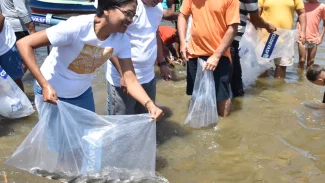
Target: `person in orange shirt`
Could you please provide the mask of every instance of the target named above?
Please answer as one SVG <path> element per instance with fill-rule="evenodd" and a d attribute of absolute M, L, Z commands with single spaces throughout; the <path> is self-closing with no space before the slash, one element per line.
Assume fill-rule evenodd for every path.
<path fill-rule="evenodd" d="M 173 44 L 178 43 L 179 43 L 179 39 L 177 31 L 175 28 L 168 26 L 159 26 L 158 31 L 160 35 L 162 42 L 163 45 L 162 45 L 164 53 L 165 58 L 167 59 L 170 66 L 174 67 L 174 62 L 170 57 L 169 51 L 171 53 L 175 59 L 176 62 L 183 64 L 182 60 L 180 57 L 180 53 L 177 52 Z"/>
<path fill-rule="evenodd" d="M 307 68 L 313 64 L 314 63 L 314 59 L 317 51 L 317 45 L 321 44 L 325 33 L 325 4 L 321 3 L 316 0 L 307 0 L 309 1 L 304 3 L 306 13 L 306 17 L 308 21 L 307 23 L 306 34 L 306 41 L 305 45 L 304 45 L 300 43 L 298 44 L 299 52 L 299 61 L 298 68 L 300 69 L 304 69 L 304 66 L 306 62 L 306 57 L 307 55 Z M 322 31 L 320 35 L 319 34 L 319 25 L 321 21 L 322 19 L 323 21 Z M 298 21 L 297 22 L 297 29 L 300 29 L 300 25 Z M 306 49 L 308 54 L 306 55 Z"/>
<path fill-rule="evenodd" d="M 229 81 L 231 58 L 229 48 L 237 32 L 240 21 L 239 10 L 239 0 L 184 0 L 180 9 L 180 14 L 178 18 L 178 28 L 181 47 L 181 53 L 185 60 L 188 60 L 187 65 L 187 85 L 186 92 L 188 95 L 192 95 L 197 67 L 197 59 L 201 58 L 206 61 L 204 69 L 213 71 L 215 83 L 216 95 L 218 112 L 220 116 L 228 116 L 230 112 L 231 102 L 230 98 L 231 96 Z M 186 41 L 186 33 L 188 17 L 192 14 L 191 36 L 187 45 Z"/>

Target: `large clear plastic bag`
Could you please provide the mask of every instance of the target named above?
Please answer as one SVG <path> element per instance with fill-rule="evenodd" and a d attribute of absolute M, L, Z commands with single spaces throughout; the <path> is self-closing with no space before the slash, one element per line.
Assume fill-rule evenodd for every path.
<path fill-rule="evenodd" d="M 73 182 L 75 180 L 102 180 L 125 180 L 147 178 L 155 177 L 156 136 L 156 126 L 155 122 L 150 122 L 150 114 L 114 116 L 100 116 L 95 113 L 67 103 L 60 101 L 55 105 L 43 102 L 41 96 L 36 96 L 36 105 L 40 115 L 39 121 L 24 141 L 13 154 L 5 163 L 37 175 L 57 180 L 61 180 Z"/>
<path fill-rule="evenodd" d="M 259 60 L 255 48 L 255 44 L 257 39 L 253 39 L 258 37 L 255 35 L 248 36 L 248 34 L 244 34 L 239 44 L 239 53 L 242 71 L 242 79 L 244 87 L 248 87 L 249 85 L 254 84 L 257 79 L 261 74 L 267 70 L 272 67 L 272 65 L 270 61 L 265 61 L 264 59 Z"/>
<path fill-rule="evenodd" d="M 268 69 L 274 65 L 269 61 L 276 58 L 285 57 L 294 57 L 294 46 L 297 40 L 297 35 L 296 30 L 289 30 L 277 28 L 277 31 L 272 34 L 268 33 L 265 29 L 257 29 L 250 23 L 248 23 L 244 34 L 241 39 L 239 43 L 239 52 L 240 60 L 242 68 L 242 77 L 244 86 L 246 87 L 255 82 L 258 76 Z"/>
<path fill-rule="evenodd" d="M 31 103 L 25 94 L 17 85 L 5 71 L 0 67 L 0 100 L 1 104 L 0 111 L 0 115 L 9 118 L 19 118 L 31 115 L 34 111 L 33 107 Z"/>
<path fill-rule="evenodd" d="M 196 128 L 205 127 L 218 122 L 217 104 L 216 99 L 216 95 L 214 77 L 212 71 L 201 71 L 205 63 L 202 59 L 198 59 L 198 63 L 197 72 L 193 92 L 189 109 L 188 115 L 185 121 L 185 124 L 191 127 Z"/>

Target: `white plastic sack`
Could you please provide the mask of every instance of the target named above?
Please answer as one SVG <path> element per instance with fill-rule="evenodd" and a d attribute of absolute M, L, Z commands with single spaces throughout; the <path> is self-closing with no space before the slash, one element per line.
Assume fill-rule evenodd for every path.
<path fill-rule="evenodd" d="M 92 180 L 125 180 L 155 177 L 156 136 L 156 126 L 155 122 L 149 122 L 150 118 L 149 114 L 136 115 L 110 116 L 100 116 L 95 113 L 67 103 L 58 100 L 58 105 L 53 105 L 42 101 L 42 97 L 36 96 L 36 105 L 40 115 L 39 121 L 24 141 L 5 163 L 37 175 L 59 180 L 72 181 L 77 179 L 88 180 L 86 182 Z"/>
<path fill-rule="evenodd" d="M 242 79 L 244 87 L 247 87 L 255 82 L 260 75 L 267 70 L 272 67 L 272 65 L 270 61 L 260 60 L 258 59 L 259 57 L 256 52 L 256 49 L 255 44 L 257 39 L 257 35 L 254 35 L 244 34 L 239 44 L 239 53 L 242 71 Z"/>
<path fill-rule="evenodd" d="M 239 43 L 239 52 L 240 60 L 242 68 L 242 77 L 244 86 L 246 87 L 255 82 L 258 76 L 271 67 L 272 67 L 270 60 L 281 57 L 294 57 L 294 47 L 297 37 L 296 30 L 289 30 L 277 28 L 277 31 L 270 35 L 266 30 L 262 29 L 257 29 L 250 23 L 248 23 L 244 34 L 241 39 Z"/>
<path fill-rule="evenodd" d="M 198 59 L 198 64 L 196 77 L 191 101 L 189 109 L 188 115 L 185 121 L 185 124 L 191 127 L 196 128 L 204 127 L 218 122 L 217 106 L 216 99 L 216 95 L 214 79 L 213 72 L 211 71 L 202 71 L 203 65 L 206 63 L 202 59 Z"/>
<path fill-rule="evenodd" d="M 34 110 L 31 103 L 25 94 L 17 85 L 5 71 L 0 67 L 0 101 L 1 105 L 0 110 L 0 115 L 5 117 L 12 118 L 19 118 L 31 115 L 34 111 Z"/>

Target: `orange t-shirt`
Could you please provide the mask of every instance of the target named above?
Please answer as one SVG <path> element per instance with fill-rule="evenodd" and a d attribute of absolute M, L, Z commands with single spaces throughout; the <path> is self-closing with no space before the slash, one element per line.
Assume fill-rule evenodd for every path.
<path fill-rule="evenodd" d="M 174 34 L 175 36 L 176 32 L 176 29 L 173 28 L 169 26 L 159 26 L 158 29 L 160 36 L 164 44 L 168 45 L 172 44 L 176 42 Z"/>
<path fill-rule="evenodd" d="M 228 28 L 228 25 L 240 23 L 239 4 L 239 0 L 183 0 L 180 12 L 185 15 L 192 15 L 191 37 L 190 37 L 188 50 L 189 52 L 189 58 L 194 58 L 200 56 L 211 56 L 216 50 L 220 44 Z M 230 52 L 229 48 L 224 55 L 231 59 Z"/>

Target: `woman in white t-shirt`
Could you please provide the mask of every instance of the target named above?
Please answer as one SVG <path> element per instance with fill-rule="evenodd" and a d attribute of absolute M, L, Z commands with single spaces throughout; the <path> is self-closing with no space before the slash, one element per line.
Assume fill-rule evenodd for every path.
<path fill-rule="evenodd" d="M 130 94 L 145 107 L 155 120 L 161 117 L 163 113 L 148 96 L 137 80 L 131 59 L 130 41 L 127 35 L 123 34 L 136 16 L 136 1 L 132 0 L 98 0 L 98 5 L 96 15 L 83 15 L 69 18 L 67 21 L 62 22 L 57 25 L 36 33 L 24 38 L 17 43 L 18 48 L 25 63 L 36 79 L 35 92 L 43 95 L 43 101 L 56 104 L 58 99 L 62 100 L 89 110 L 95 111 L 93 95 L 91 87 L 91 83 L 95 69 L 99 67 L 107 61 L 111 57 L 116 55 L 122 68 L 124 78 Z M 53 48 L 40 69 L 37 64 L 33 49 L 48 45 L 53 45 Z"/>

